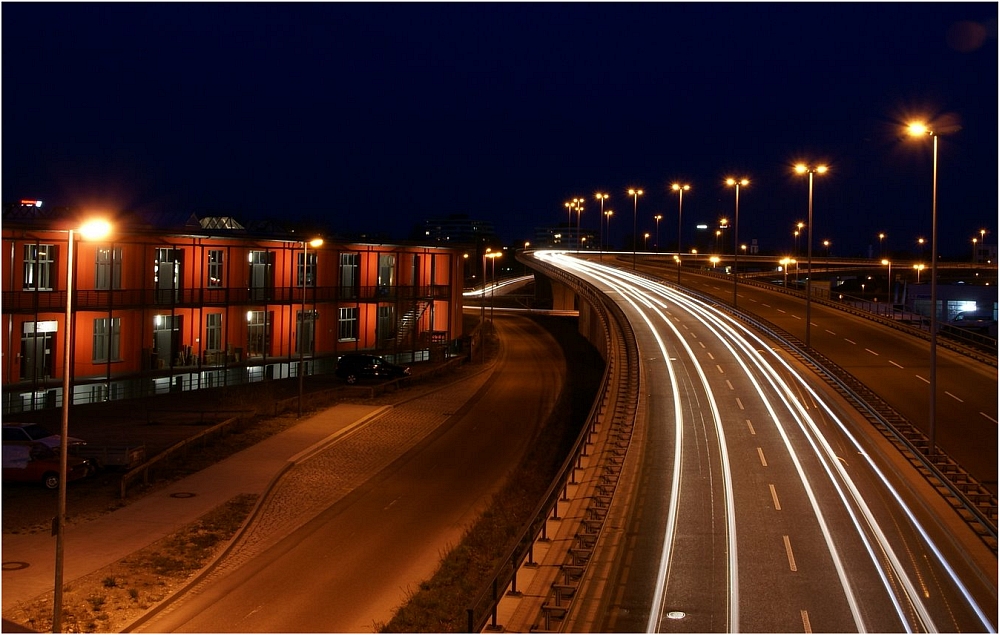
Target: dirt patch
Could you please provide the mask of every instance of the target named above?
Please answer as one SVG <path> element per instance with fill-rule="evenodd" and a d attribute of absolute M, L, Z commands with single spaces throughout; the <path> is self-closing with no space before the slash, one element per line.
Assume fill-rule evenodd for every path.
<path fill-rule="evenodd" d="M 256 495 L 239 495 L 178 531 L 112 564 L 67 585 L 63 595 L 62 629 L 66 632 L 119 632 L 180 587 L 218 555 L 229 542 L 246 519 L 256 502 Z M 49 592 L 32 600 L 20 604 L 2 613 L 5 619 L 38 632 L 48 632 L 52 629 L 53 593 Z"/>

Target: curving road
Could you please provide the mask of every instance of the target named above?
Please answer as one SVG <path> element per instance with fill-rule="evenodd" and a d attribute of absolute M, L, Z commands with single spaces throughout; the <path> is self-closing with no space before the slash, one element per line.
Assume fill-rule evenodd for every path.
<path fill-rule="evenodd" d="M 308 483 L 325 483 L 329 475 L 342 470 L 362 452 L 384 455 L 385 467 L 364 476 L 356 487 L 343 485 L 341 499 L 329 484 L 330 503 L 314 517 L 290 531 L 277 531 L 257 541 L 247 539 L 208 579 L 141 628 L 150 632 L 372 632 L 377 622 L 387 622 L 413 589 L 433 574 L 442 555 L 457 542 L 519 459 L 551 412 L 563 386 L 566 366 L 559 344 L 535 322 L 525 317 L 502 317 L 495 322 L 503 344 L 492 374 L 483 375 L 471 389 L 465 383 L 407 402 L 297 466 L 273 496 L 287 506 L 314 495 Z M 401 451 L 396 430 L 418 425 L 429 433 Z M 272 505 L 272 514 L 281 514 L 281 505 Z"/>
<path fill-rule="evenodd" d="M 631 500 L 614 502 L 623 509 L 625 543 L 609 578 L 587 587 L 587 600 L 601 604 L 592 622 L 570 624 L 570 630 L 612 632 L 811 632 L 996 631 L 996 560 L 962 523 L 947 523 L 954 513 L 934 507 L 935 496 L 859 418 L 854 412 L 781 352 L 721 312 L 676 291 L 623 271 L 552 252 L 536 252 L 536 256 L 592 283 L 619 303 L 635 329 L 642 363 L 642 443 L 630 460 Z"/>

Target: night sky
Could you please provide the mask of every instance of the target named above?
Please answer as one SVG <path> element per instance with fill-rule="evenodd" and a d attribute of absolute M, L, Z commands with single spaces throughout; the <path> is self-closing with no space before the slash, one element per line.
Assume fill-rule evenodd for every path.
<path fill-rule="evenodd" d="M 722 185 L 726 176 L 749 177 L 752 183 L 740 191 L 740 238 L 771 252 L 791 249 L 793 223 L 806 218 L 807 184 L 789 167 L 797 160 L 829 162 L 832 171 L 814 183 L 815 241 L 832 240 L 834 256 L 866 255 L 883 230 L 890 250 L 917 252 L 917 237 L 931 238 L 932 141 L 904 138 L 900 130 L 910 118 L 927 117 L 941 130 L 939 154 L 939 237 L 942 256 L 971 257 L 971 238 L 986 227 L 988 243 L 996 241 L 998 208 L 997 3 L 902 3 L 388 4 L 4 3 L 2 9 L 2 202 L 26 198 L 85 209 L 176 212 L 325 223 L 338 232 L 382 232 L 403 240 L 422 219 L 460 213 L 492 222 L 509 244 L 533 239 L 535 227 L 566 222 L 565 201 L 579 195 L 588 199 L 581 224 L 598 230 L 597 190 L 611 193 L 612 236 L 619 245 L 631 230 L 633 205 L 625 190 L 636 185 L 648 193 L 638 201 L 639 232 L 654 230 L 653 215 L 664 214 L 659 242 L 671 249 L 676 240 L 677 198 L 667 189 L 677 179 L 693 185 L 684 198 L 685 233 L 734 212 L 734 191 Z"/>

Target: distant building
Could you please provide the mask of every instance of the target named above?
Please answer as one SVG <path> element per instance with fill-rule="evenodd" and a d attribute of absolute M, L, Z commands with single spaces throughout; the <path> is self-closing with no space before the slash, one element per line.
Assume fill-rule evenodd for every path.
<path fill-rule="evenodd" d="M 471 219 L 468 215 L 456 214 L 441 218 L 428 219 L 423 222 L 422 234 L 417 240 L 428 243 L 448 243 L 461 245 L 492 244 L 496 242 L 496 234 L 493 222 Z"/>
<path fill-rule="evenodd" d="M 462 332 L 462 251 L 454 247 L 352 242 L 328 239 L 320 246 L 303 248 L 309 237 L 266 224 L 241 223 L 231 217 L 120 214 L 114 221 L 113 236 L 96 241 L 74 240 L 73 285 L 67 285 L 68 229 L 79 226 L 79 217 L 70 212 L 16 204 L 3 210 L 2 249 L 9 257 L 3 278 L 2 315 L 6 337 L 2 359 L 3 413 L 59 406 L 63 402 L 62 379 L 69 372 L 73 403 L 84 403 L 298 376 L 300 357 L 308 374 L 331 373 L 338 357 L 348 351 L 367 350 L 404 362 L 426 359 L 458 341 Z M 68 332 L 75 334 L 71 368 L 65 368 L 63 353 Z M 73 289 L 72 324 L 67 328 L 65 314 L 68 286 Z"/>
<path fill-rule="evenodd" d="M 600 239 L 593 231 L 584 228 L 578 231 L 577 227 L 563 224 L 555 226 L 535 227 L 535 240 L 531 247 L 538 248 L 548 247 L 557 249 L 590 250 L 596 251 L 600 249 Z"/>

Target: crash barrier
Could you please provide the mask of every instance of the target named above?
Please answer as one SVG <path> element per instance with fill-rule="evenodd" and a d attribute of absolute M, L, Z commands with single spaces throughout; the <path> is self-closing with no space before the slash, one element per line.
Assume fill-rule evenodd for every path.
<path fill-rule="evenodd" d="M 568 276 L 560 270 L 533 261 L 532 267 L 544 266 L 547 274 L 572 286 L 594 308 L 595 316 L 602 324 L 605 333 L 606 367 L 597 398 L 574 445 L 549 488 L 478 595 L 467 609 L 468 633 L 478 632 L 489 626 L 489 630 L 499 630 L 497 608 L 505 595 L 518 596 L 517 575 L 522 566 L 536 566 L 533 549 L 537 541 L 548 542 L 547 525 L 549 520 L 560 520 L 560 504 L 569 505 L 568 486 L 580 485 L 576 477 L 585 459 L 596 459 L 595 471 L 600 476 L 595 478 L 586 492 L 578 491 L 576 499 L 588 501 L 574 540 L 564 557 L 566 561 L 550 584 L 548 594 L 538 602 L 537 609 L 545 622 L 547 630 L 552 630 L 553 623 L 565 620 L 600 535 L 632 435 L 639 399 L 639 360 L 634 335 L 621 309 L 589 284 Z"/>

